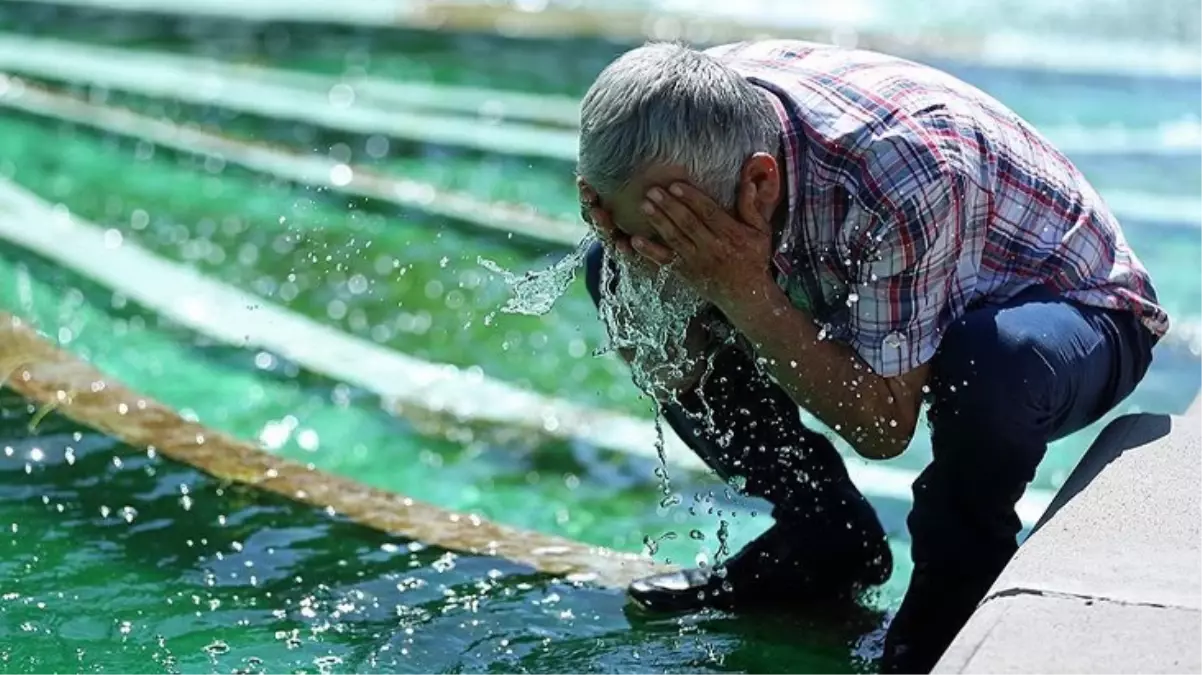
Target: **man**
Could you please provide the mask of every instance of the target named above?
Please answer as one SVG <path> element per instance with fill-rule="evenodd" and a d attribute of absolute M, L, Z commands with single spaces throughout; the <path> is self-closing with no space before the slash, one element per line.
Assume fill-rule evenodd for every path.
<path fill-rule="evenodd" d="M 934 459 L 916 481 L 909 524 L 915 570 L 903 602 L 888 630 L 883 667 L 888 672 L 929 671 L 1014 552 L 1021 523 L 1013 509 L 1051 442 L 1085 427 L 1122 401 L 1141 380 L 1170 321 L 1110 210 L 1078 170 L 1027 123 L 994 99 L 940 71 L 889 56 L 794 41 L 769 41 L 698 50 L 658 43 L 631 51 L 605 69 L 583 100 L 579 166 L 582 212 L 603 241 L 587 257 L 587 282 L 601 309 L 626 302 L 628 322 L 651 300 L 612 294 L 624 275 L 665 273 L 668 282 L 692 289 L 705 303 L 688 324 L 679 365 L 654 383 L 663 412 L 677 434 L 720 474 L 773 504 L 774 527 L 715 570 L 694 569 L 638 581 L 629 588 L 633 600 L 651 609 L 786 607 L 844 597 L 886 580 L 893 566 L 884 532 L 829 441 L 800 423 L 798 406 L 815 415 L 866 458 L 892 458 L 908 447 L 923 404 L 928 404 Z"/>

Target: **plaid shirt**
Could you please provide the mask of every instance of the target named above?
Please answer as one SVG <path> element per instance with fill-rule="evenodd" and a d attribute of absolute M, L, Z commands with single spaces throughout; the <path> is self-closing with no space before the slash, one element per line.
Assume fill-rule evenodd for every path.
<path fill-rule="evenodd" d="M 979 304 L 1003 301 L 1029 287 L 1041 284 L 1083 304 L 1135 312 L 1148 329 L 1159 335 L 1168 330 L 1169 318 L 1157 301 L 1150 277 L 1125 240 L 1119 224 L 1098 194 L 1069 160 L 1015 113 L 979 90 L 935 69 L 884 55 L 803 42 L 774 40 L 716 47 L 708 51 L 766 91 L 783 124 L 783 149 L 788 190 L 788 218 L 774 259 L 779 281 L 797 306 L 810 312 L 828 336 L 844 340 L 881 376 L 898 376 L 930 360 L 951 323 Z"/>

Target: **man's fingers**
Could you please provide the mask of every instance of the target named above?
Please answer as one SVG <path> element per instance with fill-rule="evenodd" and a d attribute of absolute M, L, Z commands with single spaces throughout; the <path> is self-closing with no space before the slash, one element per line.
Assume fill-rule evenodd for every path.
<path fill-rule="evenodd" d="M 582 196 L 582 198 L 587 190 L 594 198 L 596 193 L 583 177 L 578 176 L 576 179 L 576 185 Z"/>
<path fill-rule="evenodd" d="M 631 238 L 624 236 L 618 236 L 613 238 L 612 243 L 616 250 L 625 255 L 633 255 L 635 252 L 633 247 Z"/>
<path fill-rule="evenodd" d="M 580 201 L 580 216 L 583 221 L 591 225 L 595 225 L 596 221 L 594 212 L 598 210 L 596 206 L 596 201 L 588 200 L 582 198 Z"/>
<path fill-rule="evenodd" d="M 697 215 L 683 202 L 660 188 L 652 188 L 648 194 L 648 201 L 654 204 L 676 227 L 684 238 L 695 243 L 704 234 L 701 230 L 707 226 L 700 222 Z"/>
<path fill-rule="evenodd" d="M 610 219 L 609 215 L 605 210 L 598 207 L 592 207 L 588 213 L 588 222 L 591 224 L 601 237 L 607 240 L 615 238 L 619 233 Z"/>
<path fill-rule="evenodd" d="M 689 251 L 695 248 L 695 243 L 689 230 L 696 226 L 681 225 L 665 211 L 665 207 L 670 206 L 671 200 L 667 199 L 661 191 L 658 200 L 653 202 L 656 198 L 646 200 L 642 205 L 642 209 L 649 223 L 667 247 L 677 252 Z"/>
<path fill-rule="evenodd" d="M 682 205 L 692 219 L 702 226 L 712 230 L 718 230 L 729 217 L 716 202 L 700 190 L 686 183 L 678 182 L 669 187 L 669 191 L 678 203 Z"/>
<path fill-rule="evenodd" d="M 676 256 L 675 252 L 666 246 L 655 243 L 643 237 L 631 237 L 630 242 L 636 252 L 657 265 L 662 266 L 669 265 L 675 260 Z"/>
<path fill-rule="evenodd" d="M 617 229 L 611 220 L 607 211 L 598 207 L 594 207 L 587 210 L 583 217 L 586 222 L 590 224 L 600 240 L 614 247 L 618 252 L 629 255 L 634 253 L 629 236 Z"/>
<path fill-rule="evenodd" d="M 587 223 L 591 224 L 595 224 L 592 210 L 599 206 L 599 196 L 587 182 L 581 177 L 577 177 L 576 183 L 578 188 L 581 219 Z"/>

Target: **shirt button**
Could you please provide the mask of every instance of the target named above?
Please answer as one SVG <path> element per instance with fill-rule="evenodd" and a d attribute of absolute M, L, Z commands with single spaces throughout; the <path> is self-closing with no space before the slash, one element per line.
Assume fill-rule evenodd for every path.
<path fill-rule="evenodd" d="M 883 340 L 883 346 L 890 348 L 900 348 L 904 342 L 904 336 L 898 332 L 892 332 L 885 336 Z"/>

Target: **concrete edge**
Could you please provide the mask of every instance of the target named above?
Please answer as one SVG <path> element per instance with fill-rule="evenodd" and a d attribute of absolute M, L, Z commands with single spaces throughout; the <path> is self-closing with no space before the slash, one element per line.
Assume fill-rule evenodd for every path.
<path fill-rule="evenodd" d="M 1107 424 L 1055 498 L 1045 515 L 934 669 L 935 673 L 1000 672 L 1202 672 L 1202 572 L 1199 495 L 1202 490 L 1202 432 L 1202 396 L 1182 415 L 1129 414 Z"/>

